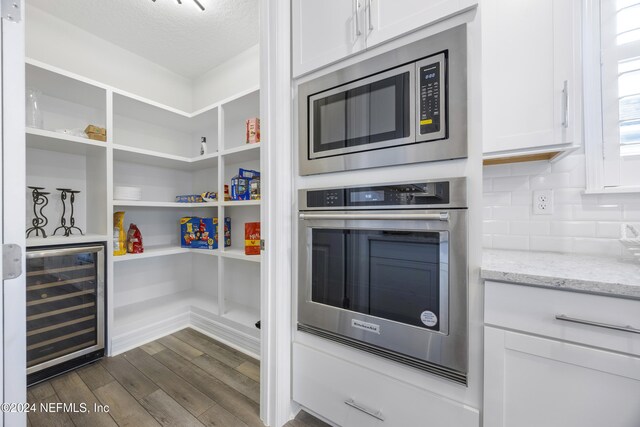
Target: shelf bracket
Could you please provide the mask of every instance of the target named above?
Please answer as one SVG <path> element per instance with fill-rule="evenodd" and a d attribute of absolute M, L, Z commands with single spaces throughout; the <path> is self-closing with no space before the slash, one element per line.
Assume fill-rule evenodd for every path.
<path fill-rule="evenodd" d="M 16 244 L 4 244 L 2 248 L 3 265 L 2 278 L 4 280 L 9 280 L 18 278 L 22 273 L 22 250 L 20 246 Z"/>
<path fill-rule="evenodd" d="M 265 250 L 265 241 L 266 240 L 262 239 L 260 241 L 260 250 L 263 251 Z"/>
<path fill-rule="evenodd" d="M 1 18 L 11 22 L 17 23 L 21 22 L 21 12 L 22 0 L 0 0 L 0 12 Z"/>

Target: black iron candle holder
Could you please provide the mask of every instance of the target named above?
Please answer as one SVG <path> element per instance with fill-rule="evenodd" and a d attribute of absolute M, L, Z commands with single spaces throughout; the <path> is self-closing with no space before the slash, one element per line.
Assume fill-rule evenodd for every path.
<path fill-rule="evenodd" d="M 79 227 L 75 226 L 74 209 L 75 195 L 81 192 L 79 191 L 66 188 L 55 188 L 62 193 L 61 194 L 62 207 L 63 209 L 60 221 L 60 226 L 55 229 L 53 234 L 55 235 L 59 229 L 63 229 L 63 236 L 69 236 L 73 234 L 73 229 L 78 230 L 82 236 L 83 234 L 82 230 Z M 70 201 L 70 211 L 69 224 L 67 227 L 66 214 L 66 201 L 68 197 Z"/>
<path fill-rule="evenodd" d="M 44 216 L 43 211 L 44 207 L 48 205 L 48 199 L 46 196 L 51 193 L 41 191 L 45 187 L 40 187 L 28 186 L 28 188 L 32 190 L 33 207 L 34 217 L 32 221 L 32 227 L 26 230 L 26 237 L 28 238 L 31 233 L 35 231 L 35 237 L 39 236 L 41 231 L 43 239 L 47 237 L 44 227 L 48 224 L 48 219 Z"/>
<path fill-rule="evenodd" d="M 69 228 L 69 235 L 72 234 L 72 230 L 75 229 L 79 231 L 81 235 L 85 235 L 79 227 L 75 226 L 74 211 L 74 209 L 75 195 L 81 192 L 77 190 L 67 190 L 68 193 L 70 193 L 70 205 L 71 209 L 69 221 L 70 225 Z"/>
<path fill-rule="evenodd" d="M 66 224 L 66 205 L 67 193 L 71 189 L 60 188 L 56 188 L 56 190 L 61 191 L 62 210 L 63 209 L 60 221 L 61 225 L 54 230 L 53 235 L 56 235 L 57 231 L 61 229 L 63 230 L 63 235 L 68 237 L 69 233 L 69 228 Z"/>

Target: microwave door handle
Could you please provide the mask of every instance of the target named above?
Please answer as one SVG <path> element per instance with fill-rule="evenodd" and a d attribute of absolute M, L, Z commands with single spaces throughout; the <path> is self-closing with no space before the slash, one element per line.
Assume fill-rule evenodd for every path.
<path fill-rule="evenodd" d="M 299 218 L 302 220 L 426 220 L 449 221 L 449 212 L 440 212 L 438 213 L 411 213 L 407 214 L 381 213 L 341 213 L 337 214 L 329 213 L 299 213 Z"/>

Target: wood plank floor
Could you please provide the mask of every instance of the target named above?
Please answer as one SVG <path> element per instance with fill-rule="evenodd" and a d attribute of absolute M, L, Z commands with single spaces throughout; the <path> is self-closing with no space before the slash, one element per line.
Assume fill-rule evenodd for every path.
<path fill-rule="evenodd" d="M 188 328 L 112 358 L 108 358 L 28 388 L 28 403 L 42 404 L 68 403 L 85 403 L 90 412 L 32 412 L 28 414 L 29 425 L 34 427 L 71 426 L 130 426 L 135 427 L 158 426 L 187 426 L 246 427 L 263 426 L 259 416 L 259 361 Z M 328 425 L 301 411 L 295 419 L 286 424 L 287 427 L 323 427 Z M 94 405 L 109 405 L 109 413 L 93 412 Z"/>

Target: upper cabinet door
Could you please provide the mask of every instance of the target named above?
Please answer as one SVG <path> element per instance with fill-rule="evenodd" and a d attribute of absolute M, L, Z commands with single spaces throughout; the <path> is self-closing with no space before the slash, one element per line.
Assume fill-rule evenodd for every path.
<path fill-rule="evenodd" d="M 477 0 L 363 0 L 367 23 L 366 27 L 367 33 L 367 47 L 370 47 L 420 28 L 471 7 L 476 4 Z"/>
<path fill-rule="evenodd" d="M 365 32 L 364 0 L 292 0 L 293 50 L 292 54 L 293 68 L 293 77 L 296 77 L 346 57 L 365 48 Z"/>
<path fill-rule="evenodd" d="M 484 153 L 489 154 L 519 150 L 543 150 L 574 143 L 574 128 L 578 118 L 579 86 L 577 69 L 579 45 L 579 36 L 576 32 L 580 5 L 577 0 L 483 0 L 481 13 L 483 40 L 483 103 Z"/>

